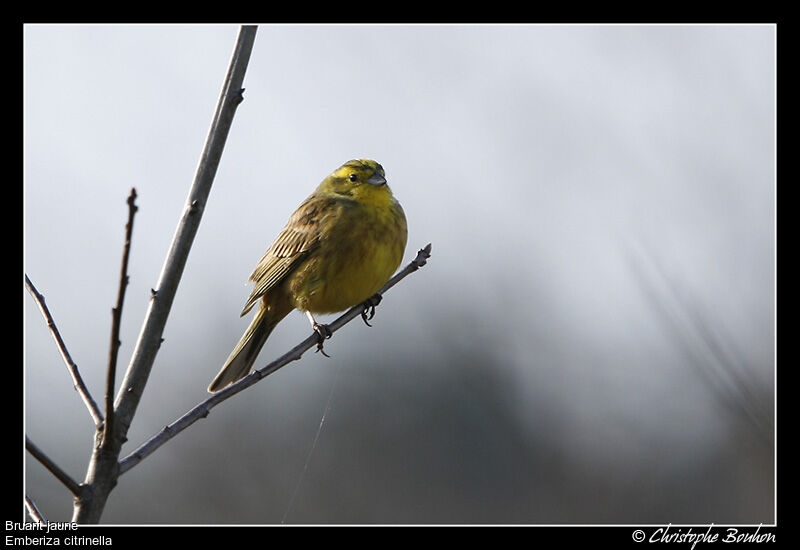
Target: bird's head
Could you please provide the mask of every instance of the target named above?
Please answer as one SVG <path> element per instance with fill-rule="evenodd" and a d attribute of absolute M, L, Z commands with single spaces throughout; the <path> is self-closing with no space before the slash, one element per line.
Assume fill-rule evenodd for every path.
<path fill-rule="evenodd" d="M 393 196 L 387 184 L 383 167 L 376 161 L 368 159 L 357 159 L 348 161 L 328 176 L 319 187 L 325 192 L 333 193 L 360 201 L 381 201 Z"/>

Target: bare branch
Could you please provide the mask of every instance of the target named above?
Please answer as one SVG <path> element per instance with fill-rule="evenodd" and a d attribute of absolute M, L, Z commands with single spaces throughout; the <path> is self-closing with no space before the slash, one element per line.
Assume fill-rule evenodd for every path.
<path fill-rule="evenodd" d="M 26 495 L 25 498 L 25 505 L 29 514 L 34 521 L 38 523 L 46 525 L 47 521 L 41 513 L 35 503 L 31 498 Z"/>
<path fill-rule="evenodd" d="M 117 394 L 115 412 L 115 428 L 111 438 L 95 446 L 84 481 L 92 490 L 89 496 L 76 502 L 72 520 L 81 524 L 98 522 L 109 494 L 115 485 L 118 474 L 118 456 L 144 390 L 158 350 L 163 340 L 163 332 L 210 190 L 237 107 L 242 102 L 243 82 L 258 27 L 246 24 L 240 28 L 236 44 L 196 174 L 154 292 L 130 362 Z"/>
<path fill-rule="evenodd" d="M 78 367 L 72 359 L 61 336 L 50 312 L 46 305 L 44 296 L 39 293 L 27 275 L 25 275 L 25 281 L 27 289 L 36 301 L 41 311 L 54 338 L 71 376 L 73 380 L 73 385 L 75 389 L 81 397 L 95 422 L 96 427 L 103 423 L 103 416 L 97 404 L 92 397 L 87 388 L 78 370 Z"/>
<path fill-rule="evenodd" d="M 302 342 L 274 361 L 211 396 L 193 408 L 171 424 L 166 426 L 157 434 L 134 451 L 120 462 L 119 474 L 121 475 L 135 466 L 166 442 L 201 418 L 205 418 L 215 406 L 256 383 L 294 360 L 299 360 L 304 352 L 317 344 L 317 335 L 313 334 Z M 431 243 L 418 251 L 417 256 L 402 270 L 389 280 L 378 293 L 382 295 L 401 280 L 426 264 L 431 252 Z M 328 326 L 332 333 L 341 328 L 349 322 L 363 313 L 364 305 L 358 305 L 347 311 Z"/>
<path fill-rule="evenodd" d="M 41 451 L 26 435 L 26 448 L 32 455 L 76 496 L 80 497 L 83 491 L 80 485 L 75 481 L 54 462 Z"/>
<path fill-rule="evenodd" d="M 241 31 L 229 70 L 196 175 L 164 265 L 130 364 L 117 396 L 117 412 L 119 420 L 128 426 L 140 399 L 161 341 L 163 332 L 191 246 L 199 225 L 237 105 L 241 102 L 242 82 L 255 36 L 255 27 L 244 26 Z"/>
<path fill-rule="evenodd" d="M 112 310 L 112 325 L 105 401 L 106 409 L 106 421 L 104 427 L 103 442 L 108 442 L 113 432 L 114 414 L 113 402 L 118 351 L 121 343 L 119 337 L 122 310 L 125 293 L 129 280 L 127 272 L 134 218 L 136 212 L 139 208 L 134 204 L 137 196 L 135 188 L 132 188 L 127 201 L 129 211 L 128 216 L 128 221 L 125 227 L 125 238 L 118 295 L 116 306 Z"/>

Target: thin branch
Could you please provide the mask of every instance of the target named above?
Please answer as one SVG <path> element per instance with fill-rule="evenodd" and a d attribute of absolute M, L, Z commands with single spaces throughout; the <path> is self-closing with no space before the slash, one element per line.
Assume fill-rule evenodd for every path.
<path fill-rule="evenodd" d="M 198 228 L 236 108 L 242 100 L 242 83 L 257 29 L 251 26 L 242 26 L 239 37 L 205 146 L 201 156 L 196 175 L 153 296 L 127 372 L 118 392 L 117 403 L 117 413 L 119 420 L 128 426 L 141 397 L 157 352 L 161 344 L 163 332 L 192 243 Z"/>
<path fill-rule="evenodd" d="M 132 188 L 127 201 L 129 211 L 128 216 L 128 221 L 125 227 L 125 238 L 118 295 L 116 306 L 112 310 L 112 325 L 105 401 L 106 409 L 106 421 L 104 427 L 103 442 L 108 442 L 113 431 L 114 411 L 113 403 L 118 351 L 121 343 L 119 337 L 122 310 L 125 293 L 129 280 L 127 272 L 134 218 L 136 212 L 139 208 L 134 204 L 137 196 L 135 188 Z"/>
<path fill-rule="evenodd" d="M 80 485 L 74 480 L 36 446 L 26 435 L 26 449 L 48 470 L 72 492 L 76 496 L 80 497 L 83 491 Z"/>
<path fill-rule="evenodd" d="M 258 27 L 244 24 L 240 29 L 206 142 L 198 164 L 196 174 L 155 289 L 152 293 L 150 304 L 130 362 L 118 391 L 115 403 L 115 429 L 110 439 L 94 449 L 84 482 L 92 489 L 87 497 L 76 502 L 72 520 L 79 524 L 98 523 L 109 494 L 115 485 L 118 475 L 118 460 L 121 448 L 143 393 L 157 353 L 163 341 L 163 333 L 191 247 L 199 226 L 236 109 L 243 99 L 243 82 Z"/>
<path fill-rule="evenodd" d="M 41 513 L 33 500 L 25 494 L 25 505 L 29 514 L 34 521 L 41 524 L 46 525 L 47 521 Z"/>
<path fill-rule="evenodd" d="M 87 388 L 78 370 L 78 367 L 72 359 L 61 336 L 50 312 L 46 305 L 44 296 L 39 293 L 27 275 L 25 275 L 25 281 L 27 289 L 36 301 L 41 311 L 54 338 L 70 374 L 73 380 L 73 385 L 75 389 L 81 397 L 95 422 L 98 427 L 103 421 L 103 416 L 97 404 L 92 397 Z"/>
<path fill-rule="evenodd" d="M 206 417 L 215 406 L 256 383 L 294 360 L 299 360 L 304 352 L 317 344 L 317 335 L 313 334 L 288 352 L 264 367 L 255 371 L 233 384 L 214 394 L 193 408 L 171 424 L 166 426 L 157 434 L 143 444 L 120 462 L 119 474 L 121 475 L 135 466 L 165 443 L 198 420 Z M 418 251 L 417 256 L 402 270 L 389 280 L 378 293 L 382 295 L 401 280 L 426 264 L 431 252 L 431 243 Z M 331 334 L 362 314 L 364 308 L 362 304 L 352 308 L 328 325 Z"/>

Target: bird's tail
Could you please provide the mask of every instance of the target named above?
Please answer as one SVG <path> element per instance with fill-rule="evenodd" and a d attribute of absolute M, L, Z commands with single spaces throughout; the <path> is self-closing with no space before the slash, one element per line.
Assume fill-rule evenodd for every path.
<path fill-rule="evenodd" d="M 278 323 L 288 314 L 291 309 L 268 307 L 263 303 L 249 326 L 217 375 L 208 387 L 208 391 L 213 393 L 238 380 L 248 375 L 254 363 L 256 358 L 268 337 Z"/>

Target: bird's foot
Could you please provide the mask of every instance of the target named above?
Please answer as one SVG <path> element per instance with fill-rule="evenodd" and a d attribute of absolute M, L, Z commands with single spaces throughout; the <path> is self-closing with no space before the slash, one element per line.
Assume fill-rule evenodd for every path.
<path fill-rule="evenodd" d="M 317 348 L 316 352 L 320 352 L 327 357 L 331 357 L 324 351 L 323 346 L 324 340 L 331 338 L 332 333 L 328 325 L 324 324 L 320 324 L 315 322 L 313 325 L 313 329 L 317 336 Z"/>
<path fill-rule="evenodd" d="M 375 313 L 375 307 L 382 301 L 382 296 L 379 292 L 374 295 L 366 300 L 363 304 L 363 309 L 361 313 L 361 317 L 365 324 L 370 327 L 372 326 L 368 321 L 374 317 Z"/>

